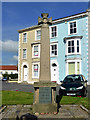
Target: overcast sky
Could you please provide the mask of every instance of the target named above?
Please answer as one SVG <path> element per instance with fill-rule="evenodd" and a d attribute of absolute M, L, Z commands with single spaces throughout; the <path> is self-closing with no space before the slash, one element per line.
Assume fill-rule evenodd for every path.
<path fill-rule="evenodd" d="M 85 2 L 81 2 L 47 2 L 10 2 L 15 0 L 1 0 L 3 1 L 2 4 L 2 41 L 0 38 L 0 51 L 2 51 L 2 59 L 2 64 L 5 65 L 17 64 L 18 52 L 18 34 L 17 30 L 32 26 L 37 24 L 38 22 L 38 16 L 41 16 L 41 13 L 49 13 L 49 17 L 53 16 L 52 17 L 53 20 L 56 19 L 63 17 L 64 17 L 79 13 L 84 12 L 87 10 L 88 6 L 88 0 L 81 0 Z M 2 50 L 1 49 L 1 43 L 2 45 Z M 31 0 L 27 0 L 25 1 L 29 1 Z M 59 1 L 61 0 L 57 0 L 55 1 Z M 8 2 L 4 2 L 4 1 L 8 1 Z M 22 0 L 17 0 L 20 1 Z M 1 59 L 0 61 L 1 63 Z"/>

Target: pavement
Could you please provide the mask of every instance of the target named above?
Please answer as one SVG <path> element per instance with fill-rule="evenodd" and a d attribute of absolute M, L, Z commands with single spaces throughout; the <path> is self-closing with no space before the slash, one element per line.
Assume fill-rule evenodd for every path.
<path fill-rule="evenodd" d="M 35 116 L 39 119 L 37 120 L 45 120 L 43 119 L 48 120 L 59 120 L 57 119 L 62 120 L 67 120 L 65 119 L 71 120 L 75 120 L 73 119 L 78 120 L 90 120 L 89 117 L 90 119 L 90 117 L 87 111 L 83 109 L 82 108 L 81 106 L 77 105 L 61 105 L 61 107 L 58 114 L 48 113 L 47 114 L 39 113 L 41 114 L 37 113 L 33 113 L 32 110 L 32 105 L 9 105 L 5 108 L 4 106 L 4 110 L 0 113 L 0 115 L 2 118 L 0 119 L 4 120 L 11 119 L 9 120 L 13 119 L 12 120 L 16 119 L 16 118 L 18 114 L 19 118 L 23 115 L 27 113 L 31 113 L 30 114 Z"/>

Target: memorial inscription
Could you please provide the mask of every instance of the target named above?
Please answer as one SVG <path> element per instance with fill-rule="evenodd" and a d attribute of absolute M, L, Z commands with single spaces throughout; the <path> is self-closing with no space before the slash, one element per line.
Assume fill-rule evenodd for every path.
<path fill-rule="evenodd" d="M 39 90 L 39 103 L 41 104 L 45 103 L 43 104 L 50 104 L 52 102 L 52 98 L 51 100 L 52 96 L 51 87 L 40 87 Z"/>

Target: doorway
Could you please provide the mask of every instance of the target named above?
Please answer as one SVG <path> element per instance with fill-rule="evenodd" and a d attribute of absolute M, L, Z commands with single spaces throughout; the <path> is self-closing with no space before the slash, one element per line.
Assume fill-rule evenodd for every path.
<path fill-rule="evenodd" d="M 24 67 L 24 81 L 27 81 L 28 75 L 28 70 L 27 65 L 24 65 L 23 69 Z"/>
<path fill-rule="evenodd" d="M 57 62 L 52 62 L 51 67 L 51 81 L 56 82 L 58 82 L 58 77 L 59 79 L 58 74 L 58 67 Z"/>

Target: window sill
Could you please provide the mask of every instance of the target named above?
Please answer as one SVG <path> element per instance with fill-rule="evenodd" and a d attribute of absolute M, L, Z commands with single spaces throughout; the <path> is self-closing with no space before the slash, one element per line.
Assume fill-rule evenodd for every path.
<path fill-rule="evenodd" d="M 37 57 L 32 57 L 32 59 L 37 59 L 41 57 L 39 56 Z"/>
<path fill-rule="evenodd" d="M 23 42 L 23 44 L 24 44 L 28 42 Z"/>
<path fill-rule="evenodd" d="M 58 37 L 58 36 L 54 37 L 50 37 L 50 39 L 54 39 Z"/>
<path fill-rule="evenodd" d="M 57 55 L 55 56 L 49 56 L 52 57 L 59 57 Z"/>
<path fill-rule="evenodd" d="M 26 60 L 28 58 L 23 58 L 21 59 Z"/>
<path fill-rule="evenodd" d="M 40 41 L 42 39 L 37 39 L 34 41 Z"/>
<path fill-rule="evenodd" d="M 37 77 L 38 78 L 34 77 L 36 78 L 33 77 L 32 79 L 40 79 Z"/>
<path fill-rule="evenodd" d="M 67 56 L 77 55 L 81 55 L 81 53 L 74 53 L 72 54 L 68 54 L 64 56 Z"/>
<path fill-rule="evenodd" d="M 71 33 L 73 34 L 68 34 L 69 36 L 72 35 L 77 35 L 79 33 Z"/>

